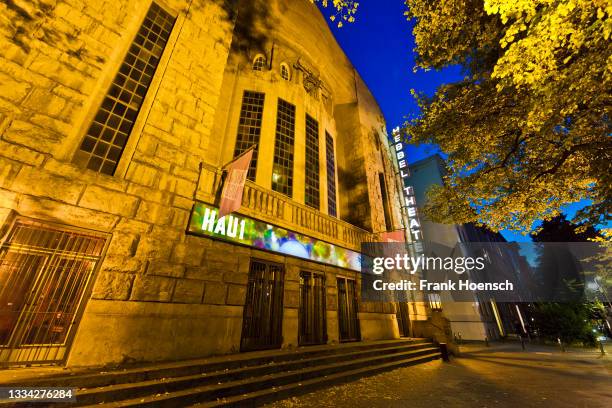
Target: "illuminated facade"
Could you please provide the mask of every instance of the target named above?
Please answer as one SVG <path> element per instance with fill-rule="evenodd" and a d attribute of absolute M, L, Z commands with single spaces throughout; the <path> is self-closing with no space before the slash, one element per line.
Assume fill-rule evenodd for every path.
<path fill-rule="evenodd" d="M 141 0 L 112 2 L 91 1 L 83 9 L 63 4 L 56 6 L 41 28 L 60 30 L 57 42 L 24 37 L 20 44 L 2 36 L 4 53 L 0 60 L 0 220 L 2 239 L 0 274 L 0 364 L 49 363 L 80 365 L 193 358 L 240 351 L 400 337 L 396 303 L 360 302 L 358 256 L 361 242 L 377 240 L 380 233 L 402 228 L 396 164 L 393 160 L 380 108 L 334 38 L 316 7 L 307 1 L 243 2 L 235 21 L 233 11 L 213 1 Z M 241 210 L 222 221 L 214 219 L 224 165 L 254 144 L 256 149 L 249 173 Z M 405 308 L 404 320 L 426 320 L 425 309 L 414 304 Z M 19 13 L 6 5 L 2 12 L 17 19 Z"/>
<path fill-rule="evenodd" d="M 515 322 L 523 319 L 515 304 L 498 302 L 491 296 L 487 297 L 476 293 L 473 294 L 473 301 L 455 301 L 452 291 L 443 291 L 428 294 L 430 301 L 436 304 L 432 309 L 440 309 L 449 321 L 454 337 L 469 340 L 497 339 L 516 332 Z M 485 248 L 487 256 L 497 261 L 494 265 L 504 265 L 504 268 L 494 270 L 497 276 L 514 276 L 525 270 L 518 250 L 512 245 L 497 245 L 506 242 L 502 235 L 486 228 L 470 224 L 457 225 L 453 224 L 440 224 L 426 220 L 422 222 L 424 243 L 436 248 L 456 248 L 463 252 L 465 256 L 475 256 L 468 243 L 478 243 L 478 249 Z M 434 184 L 442 185 L 446 169 L 443 159 L 436 154 L 409 165 L 410 180 L 413 185 L 417 207 L 422 208 L 427 201 L 426 191 Z M 471 280 L 478 280 L 467 273 Z"/>

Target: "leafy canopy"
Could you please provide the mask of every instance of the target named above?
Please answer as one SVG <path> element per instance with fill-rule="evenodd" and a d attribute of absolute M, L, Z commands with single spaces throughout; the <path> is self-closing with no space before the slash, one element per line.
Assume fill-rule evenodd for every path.
<path fill-rule="evenodd" d="M 329 6 L 334 9 L 335 12 L 330 15 L 329 18 L 332 22 L 337 22 L 337 27 L 339 28 L 343 27 L 344 23 L 351 23 L 355 21 L 355 17 L 359 4 L 358 2 L 351 0 L 309 0 L 313 3 L 318 3 L 326 8 Z"/>
<path fill-rule="evenodd" d="M 437 69 L 456 64 L 464 68 L 466 75 L 462 82 L 441 86 L 432 98 L 416 95 L 422 111 L 421 117 L 405 123 L 404 134 L 409 143 L 436 143 L 448 157 L 448 174 L 445 187 L 433 187 L 429 194 L 430 203 L 424 211 L 433 221 L 449 223 L 484 222 L 494 229 L 509 229 L 530 231 L 535 221 L 556 217 L 564 205 L 586 199 L 592 203 L 577 215 L 577 221 L 585 221 L 593 225 L 609 221 L 612 206 L 612 128 L 610 120 L 612 63 L 612 3 L 605 0 L 407 0 L 407 17 L 413 19 L 418 68 Z"/>

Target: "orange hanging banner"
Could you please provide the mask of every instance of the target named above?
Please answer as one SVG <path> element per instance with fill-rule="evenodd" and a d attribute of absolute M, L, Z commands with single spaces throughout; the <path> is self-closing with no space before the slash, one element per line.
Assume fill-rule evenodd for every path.
<path fill-rule="evenodd" d="M 251 160 L 253 155 L 254 147 L 252 147 L 226 166 L 228 172 L 226 180 L 223 187 L 220 201 L 219 218 L 231 213 L 239 209 L 241 205 L 243 192 Z"/>

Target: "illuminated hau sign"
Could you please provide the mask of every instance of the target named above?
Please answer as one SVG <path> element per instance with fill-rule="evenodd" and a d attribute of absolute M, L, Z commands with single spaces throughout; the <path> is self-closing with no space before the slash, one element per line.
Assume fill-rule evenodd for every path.
<path fill-rule="evenodd" d="M 400 176 L 403 189 L 404 207 L 406 211 L 408 219 L 408 223 L 407 228 L 411 235 L 416 252 L 421 253 L 423 252 L 422 240 L 423 239 L 421 225 L 418 216 L 415 196 L 413 187 L 407 184 L 407 180 L 410 176 L 410 172 L 408 168 L 408 164 L 403 149 L 403 145 L 398 127 L 393 130 L 393 136 L 394 148 L 399 169 L 399 176 Z"/>
<path fill-rule="evenodd" d="M 344 248 L 294 232 L 257 220 L 234 213 L 220 218 L 218 216 L 218 209 L 205 203 L 196 202 L 191 214 L 188 228 L 188 232 L 197 235 L 206 236 L 283 254 L 358 271 L 361 271 L 361 253 Z"/>

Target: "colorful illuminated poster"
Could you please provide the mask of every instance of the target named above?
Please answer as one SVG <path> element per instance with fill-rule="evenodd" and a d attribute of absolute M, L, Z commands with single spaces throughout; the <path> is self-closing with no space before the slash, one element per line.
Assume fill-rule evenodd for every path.
<path fill-rule="evenodd" d="M 255 220 L 235 213 L 218 219 L 218 212 L 216 208 L 198 201 L 194 206 L 190 219 L 188 231 L 192 233 L 221 239 L 283 254 L 354 270 L 361 271 L 361 253 L 347 249 L 269 224 L 265 222 Z"/>

